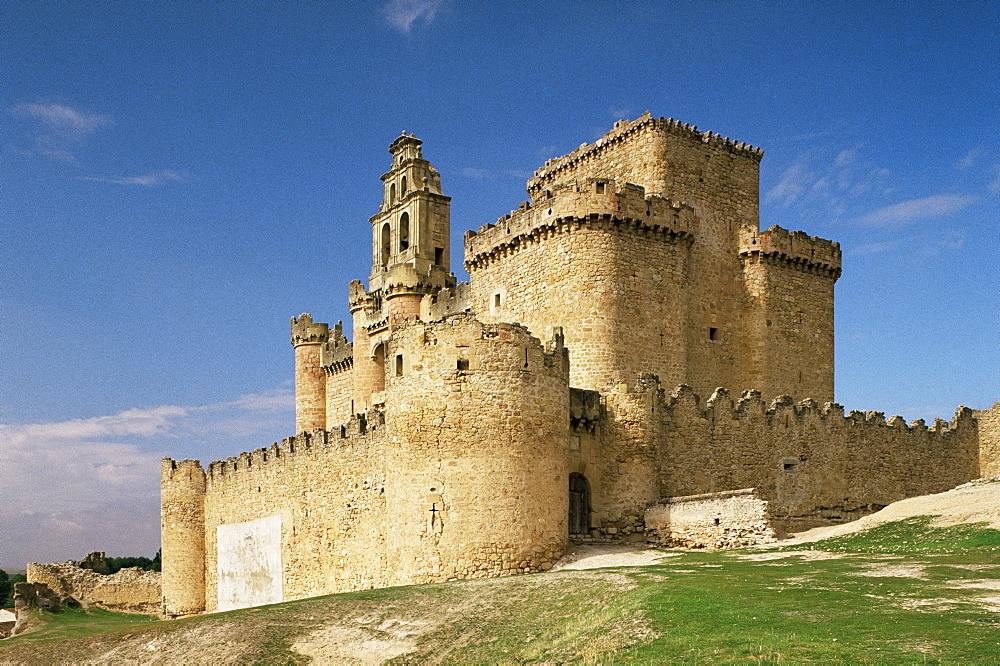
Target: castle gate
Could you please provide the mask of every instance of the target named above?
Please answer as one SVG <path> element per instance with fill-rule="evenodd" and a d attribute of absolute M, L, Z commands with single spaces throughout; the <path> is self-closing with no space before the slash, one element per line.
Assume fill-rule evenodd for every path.
<path fill-rule="evenodd" d="M 572 473 L 569 477 L 569 534 L 574 535 L 589 535 L 589 528 L 590 497 L 589 484 L 584 475 L 577 473 Z"/>

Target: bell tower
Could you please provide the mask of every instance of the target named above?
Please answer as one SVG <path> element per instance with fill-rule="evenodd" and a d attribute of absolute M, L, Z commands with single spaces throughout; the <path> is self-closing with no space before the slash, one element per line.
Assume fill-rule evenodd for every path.
<path fill-rule="evenodd" d="M 372 233 L 372 265 L 367 291 L 358 279 L 349 285 L 349 302 L 353 319 L 353 388 L 352 413 L 359 413 L 380 402 L 385 386 L 386 350 L 392 325 L 418 315 L 423 297 L 455 286 L 456 280 L 450 269 L 450 197 L 442 194 L 439 172 L 421 155 L 421 140 L 404 131 L 389 147 L 392 158 L 391 169 L 383 175 L 383 199 L 377 214 L 370 218 Z"/>
<path fill-rule="evenodd" d="M 372 227 L 372 269 L 369 280 L 369 292 L 383 291 L 386 300 L 392 300 L 397 287 L 408 281 L 404 276 L 410 273 L 421 283 L 423 294 L 455 283 L 450 274 L 450 198 L 442 194 L 439 172 L 421 155 L 421 140 L 404 132 L 388 147 L 393 159 L 390 171 L 382 175 L 384 193 L 379 212 L 370 219 Z"/>

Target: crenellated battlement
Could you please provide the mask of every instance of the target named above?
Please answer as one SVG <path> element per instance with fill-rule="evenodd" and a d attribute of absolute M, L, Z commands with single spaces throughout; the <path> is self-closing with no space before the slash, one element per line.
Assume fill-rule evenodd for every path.
<path fill-rule="evenodd" d="M 345 450 L 355 450 L 360 453 L 372 446 L 373 442 L 382 438 L 385 432 L 383 411 L 373 409 L 364 414 L 354 415 L 338 429 L 329 430 L 318 428 L 300 433 L 295 436 L 284 438 L 281 443 L 274 443 L 269 447 L 263 447 L 221 460 L 211 462 L 204 472 L 208 492 L 219 489 L 220 485 L 236 480 L 247 474 L 263 473 L 280 475 L 287 465 L 293 463 L 300 457 L 314 458 L 332 452 L 341 452 Z"/>
<path fill-rule="evenodd" d="M 824 422 L 830 427 L 876 427 L 897 432 L 944 434 L 974 427 L 975 419 L 973 411 L 964 406 L 959 406 L 950 422 L 937 417 L 931 427 L 927 426 L 923 419 L 916 419 L 909 426 L 900 415 L 894 415 L 887 420 L 883 412 L 853 410 L 845 415 L 844 407 L 834 402 L 821 403 L 811 398 L 796 402 L 793 397 L 786 395 L 779 396 L 769 401 L 762 400 L 760 391 L 746 389 L 735 402 L 727 389 L 719 387 L 703 404 L 701 399 L 689 385 L 681 385 L 668 394 L 658 387 L 658 380 L 653 383 L 637 384 L 636 391 L 657 390 L 663 403 L 671 417 L 691 416 L 711 421 L 716 421 L 725 417 L 737 420 L 748 419 L 762 419 L 769 425 L 780 425 L 789 423 L 788 418 L 800 423 L 815 419 Z"/>
<path fill-rule="evenodd" d="M 338 321 L 331 335 L 321 348 L 320 364 L 328 373 L 341 371 L 350 367 L 353 363 L 353 344 L 349 342 L 343 332 L 343 321 Z"/>
<path fill-rule="evenodd" d="M 764 231 L 758 231 L 746 228 L 741 229 L 739 255 L 745 261 L 758 261 L 831 276 L 835 279 L 841 275 L 842 255 L 839 243 L 809 235 L 800 231 L 788 231 L 776 225 Z"/>
<path fill-rule="evenodd" d="M 643 187 L 606 178 L 590 178 L 561 184 L 548 192 L 536 207 L 525 201 L 519 209 L 499 218 L 495 224 L 484 225 L 477 231 L 467 231 L 464 240 L 466 269 L 472 270 L 531 243 L 535 243 L 558 234 L 569 233 L 582 228 L 597 228 L 612 229 L 660 239 L 665 242 L 692 241 L 696 233 L 698 221 L 691 206 L 653 195 L 647 195 Z"/>
<path fill-rule="evenodd" d="M 327 341 L 329 336 L 329 327 L 327 323 L 313 322 L 311 315 L 307 313 L 303 313 L 298 317 L 291 317 L 291 341 L 293 345 L 323 343 Z"/>
<path fill-rule="evenodd" d="M 759 164 L 763 154 L 763 150 L 745 143 L 735 141 L 712 132 L 700 132 L 697 127 L 669 118 L 654 118 L 648 111 L 634 121 L 620 120 L 616 122 L 613 129 L 593 143 L 584 143 L 569 154 L 548 160 L 543 166 L 534 172 L 533 176 L 528 182 L 528 191 L 534 201 L 537 194 L 568 172 L 588 162 L 598 162 L 605 158 L 605 154 L 624 145 L 637 141 L 648 132 L 657 131 L 687 140 L 692 140 L 721 148 L 738 156 L 747 158 Z"/>
<path fill-rule="evenodd" d="M 448 315 L 465 312 L 470 312 L 472 307 L 472 296 L 469 282 L 462 282 L 451 288 L 443 289 L 434 294 L 425 295 L 421 303 L 420 319 L 428 322 L 441 320 Z"/>

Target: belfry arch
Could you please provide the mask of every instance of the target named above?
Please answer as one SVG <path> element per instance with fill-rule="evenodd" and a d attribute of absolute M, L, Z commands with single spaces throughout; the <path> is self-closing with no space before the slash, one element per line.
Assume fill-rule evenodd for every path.
<path fill-rule="evenodd" d="M 381 232 L 381 254 L 380 258 L 382 269 L 386 268 L 388 265 L 391 253 L 391 231 L 389 223 L 385 223 L 382 227 Z"/>

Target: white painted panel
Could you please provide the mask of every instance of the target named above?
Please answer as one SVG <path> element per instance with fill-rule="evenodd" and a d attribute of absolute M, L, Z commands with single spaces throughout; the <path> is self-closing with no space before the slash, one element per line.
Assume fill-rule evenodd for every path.
<path fill-rule="evenodd" d="M 222 611 L 274 603 L 283 602 L 281 544 L 282 524 L 281 515 L 277 514 L 256 520 L 217 527 L 218 560 L 218 609 Z"/>

